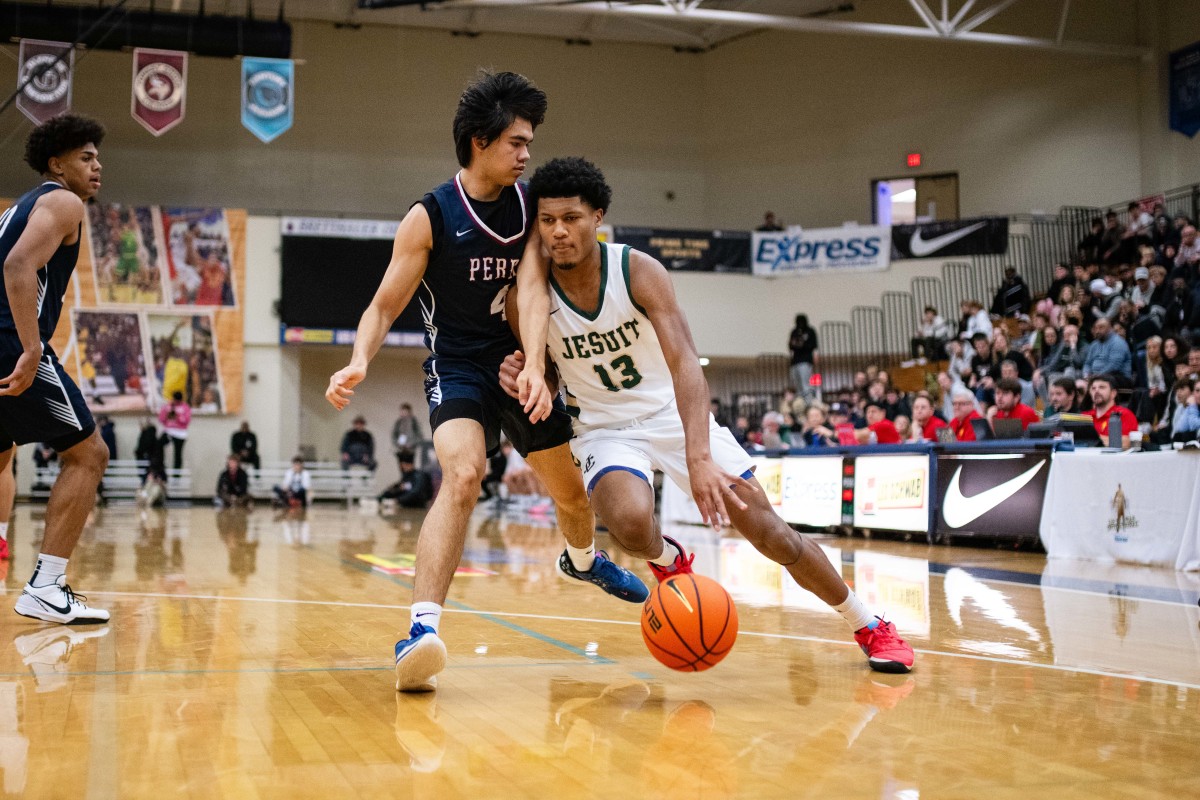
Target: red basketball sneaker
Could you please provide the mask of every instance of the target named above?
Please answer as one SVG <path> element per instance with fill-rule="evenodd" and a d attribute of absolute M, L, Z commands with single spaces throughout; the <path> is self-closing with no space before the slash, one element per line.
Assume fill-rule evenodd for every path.
<path fill-rule="evenodd" d="M 10 556 L 9 550 L 8 543 L 6 539 L 0 539 L 0 560 L 9 560 Z"/>
<path fill-rule="evenodd" d="M 911 670 L 914 662 L 914 652 L 911 646 L 897 634 L 894 624 L 877 617 L 880 622 L 873 628 L 864 628 L 854 633 L 855 639 L 867 657 L 872 670 L 887 673 L 906 673 Z"/>
<path fill-rule="evenodd" d="M 674 562 L 671 567 L 665 567 L 648 561 L 650 569 L 660 583 L 676 575 L 693 574 L 692 563 L 696 555 L 685 555 L 686 550 L 670 537 L 663 535 L 664 547 L 669 546 L 674 547 L 677 552 Z"/>

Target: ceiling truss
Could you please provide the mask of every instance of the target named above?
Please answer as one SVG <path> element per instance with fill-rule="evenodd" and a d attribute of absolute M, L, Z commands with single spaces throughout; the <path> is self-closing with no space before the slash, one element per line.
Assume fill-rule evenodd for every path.
<path fill-rule="evenodd" d="M 526 8 L 533 10 L 569 14 L 603 15 L 670 26 L 681 36 L 696 38 L 695 25 L 709 26 L 698 35 L 702 39 L 715 26 L 749 29 L 926 39 L 1052 50 L 1090 55 L 1130 58 L 1150 58 L 1152 49 L 1139 46 L 1068 40 L 1066 36 L 1072 0 L 910 0 L 906 1 L 916 18 L 911 25 L 825 18 L 823 12 L 794 15 L 746 11 L 753 3 L 745 3 L 737 10 L 705 6 L 705 0 L 657 0 L 650 2 L 631 0 L 446 0 L 427 9 L 431 12 L 440 10 Z M 1030 3 L 1061 3 L 1057 28 L 1044 36 L 1027 36 L 978 30 L 1017 2 Z"/>

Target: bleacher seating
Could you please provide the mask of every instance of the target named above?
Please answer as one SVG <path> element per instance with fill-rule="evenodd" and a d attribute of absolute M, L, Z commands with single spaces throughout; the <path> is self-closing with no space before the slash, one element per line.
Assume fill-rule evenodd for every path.
<path fill-rule="evenodd" d="M 148 466 L 148 462 L 141 460 L 111 460 L 106 469 L 103 481 L 103 494 L 107 500 L 134 500 L 142 484 L 142 477 Z M 190 470 L 186 468 L 178 469 L 167 469 L 167 499 L 175 501 L 190 501 L 192 497 L 192 480 Z M 35 468 L 33 484 L 30 494 L 30 499 L 47 500 L 60 470 L 59 464 L 55 463 L 45 468 Z"/>
<path fill-rule="evenodd" d="M 305 467 L 310 473 L 312 484 L 312 500 L 329 500 L 344 501 L 349 505 L 358 499 L 375 495 L 373 472 L 360 468 L 344 470 L 338 462 L 306 462 Z M 147 462 L 136 460 L 114 460 L 109 462 L 104 478 L 104 497 L 109 500 L 134 500 L 141 485 Z M 269 500 L 274 496 L 274 487 L 282 483 L 291 466 L 288 462 L 264 463 L 261 469 L 248 468 L 250 495 L 256 499 Z M 189 502 L 194 499 L 210 498 L 215 490 L 216 477 L 214 473 L 211 487 L 204 485 L 194 488 L 190 469 L 168 469 L 167 500 Z M 59 465 L 55 463 L 45 468 L 35 468 L 31 499 L 46 501 L 59 472 Z"/>
<path fill-rule="evenodd" d="M 345 471 L 339 462 L 314 462 L 305 462 L 305 469 L 310 473 L 312 489 L 309 501 L 330 500 L 345 501 L 349 506 L 357 499 L 375 496 L 374 473 L 364 468 L 355 467 Z M 269 500 L 274 497 L 274 487 L 282 484 L 291 467 L 290 462 L 263 463 L 260 469 L 248 469 L 250 494 L 254 499 Z"/>

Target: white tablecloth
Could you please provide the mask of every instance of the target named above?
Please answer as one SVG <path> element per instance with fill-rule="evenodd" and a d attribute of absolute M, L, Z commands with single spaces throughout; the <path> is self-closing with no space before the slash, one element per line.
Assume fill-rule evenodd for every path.
<path fill-rule="evenodd" d="M 1084 449 L 1054 454 L 1040 527 L 1041 540 L 1052 558 L 1076 558 L 1155 565 L 1182 570 L 1200 570 L 1200 454 L 1195 451 L 1133 452 L 1121 453 Z"/>

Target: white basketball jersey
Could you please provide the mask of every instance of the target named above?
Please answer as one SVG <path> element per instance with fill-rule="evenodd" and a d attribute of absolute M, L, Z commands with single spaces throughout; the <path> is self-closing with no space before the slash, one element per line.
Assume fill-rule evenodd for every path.
<path fill-rule="evenodd" d="M 602 427 L 622 427 L 664 408 L 675 400 L 672 378 L 653 325 L 633 300 L 629 288 L 629 246 L 600 243 L 601 253 L 599 304 L 594 313 L 587 313 L 573 305 L 551 275 L 551 301 L 547 347 L 562 379 L 568 411 L 575 417 L 576 431 Z"/>

